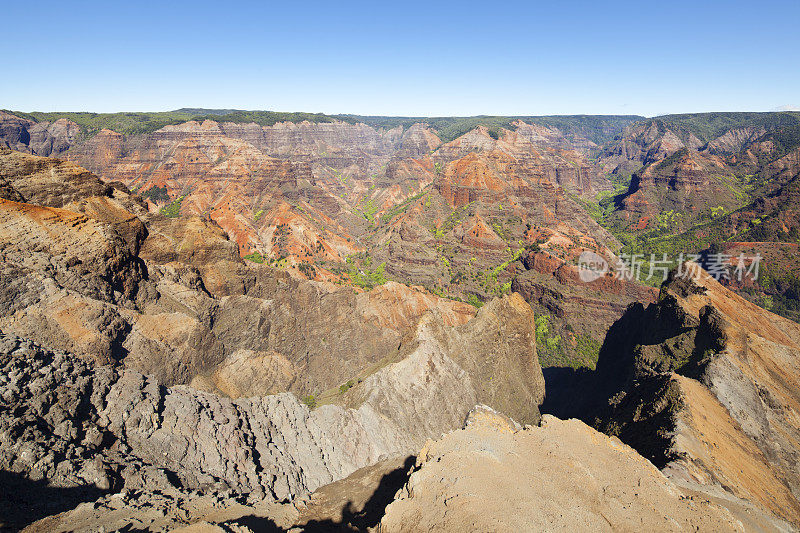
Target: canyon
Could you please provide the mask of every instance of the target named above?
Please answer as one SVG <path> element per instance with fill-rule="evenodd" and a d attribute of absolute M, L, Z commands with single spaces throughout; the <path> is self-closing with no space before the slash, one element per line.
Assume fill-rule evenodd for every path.
<path fill-rule="evenodd" d="M 239 121 L 236 114 L 196 109 L 180 119 L 122 127 L 110 121 L 89 127 L 81 114 L 48 117 L 0 111 L 0 483 L 0 525 L 30 531 L 121 530 L 284 531 L 397 531 L 554 529 L 792 531 L 800 527 L 799 327 L 797 323 L 797 181 L 800 176 L 798 113 L 681 115 L 662 117 L 510 117 L 494 121 L 325 116 L 293 121 Z M 701 262 L 682 264 L 662 284 L 621 277 L 613 270 L 587 282 L 579 260 L 588 251 L 614 266 L 623 255 L 681 249 Z M 766 255 L 763 279 L 716 279 L 700 267 L 711 253 Z"/>

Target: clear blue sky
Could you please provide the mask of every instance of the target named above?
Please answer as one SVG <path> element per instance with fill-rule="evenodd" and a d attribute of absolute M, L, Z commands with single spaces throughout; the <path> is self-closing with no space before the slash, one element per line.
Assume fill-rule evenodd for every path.
<path fill-rule="evenodd" d="M 34 3 L 3 2 L 2 31 L 5 53 L 0 69 L 0 107 L 26 111 L 139 111 L 197 107 L 419 116 L 491 114 L 507 115 L 600 113 L 652 115 L 679 112 L 751 110 L 765 111 L 784 106 L 800 106 L 800 0 L 673 2 L 532 1 L 430 2 L 407 1 L 335 2 L 207 2 L 203 0 L 163 2 L 73 2 L 40 0 Z"/>

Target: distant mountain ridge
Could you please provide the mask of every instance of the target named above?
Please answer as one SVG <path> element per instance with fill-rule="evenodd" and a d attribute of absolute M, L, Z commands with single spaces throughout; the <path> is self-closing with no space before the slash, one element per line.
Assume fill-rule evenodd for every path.
<path fill-rule="evenodd" d="M 703 142 L 710 141 L 731 129 L 763 126 L 768 127 L 793 125 L 800 122 L 800 111 L 744 112 L 716 112 L 662 115 L 648 118 L 640 115 L 525 115 L 493 116 L 489 115 L 422 117 L 316 113 L 312 112 L 285 112 L 257 110 L 196 108 L 181 108 L 172 111 L 156 112 L 127 112 L 105 113 L 81 112 L 25 112 L 0 109 L 8 113 L 37 122 L 53 122 L 63 118 L 72 120 L 88 131 L 98 131 L 103 128 L 122 133 L 132 133 L 135 126 L 158 129 L 164 125 L 208 118 L 222 122 L 240 122 L 250 121 L 262 125 L 270 125 L 280 121 L 295 122 L 306 120 L 313 122 L 330 122 L 336 120 L 351 123 L 363 123 L 377 128 L 408 127 L 416 123 L 426 123 L 447 142 L 479 125 L 490 127 L 508 127 L 517 120 L 558 128 L 568 134 L 580 132 L 595 142 L 599 140 L 611 141 L 628 126 L 638 122 L 658 121 L 679 132 L 681 137 L 692 133 Z"/>
<path fill-rule="evenodd" d="M 208 119 L 221 122 L 254 123 L 265 126 L 281 122 L 294 122 L 309 121 L 314 123 L 340 121 L 353 124 L 362 123 L 377 128 L 390 129 L 399 126 L 407 128 L 416 123 L 427 123 L 446 142 L 480 125 L 497 128 L 508 127 L 516 120 L 536 123 L 544 126 L 561 128 L 568 134 L 581 133 L 595 142 L 612 139 L 626 125 L 645 118 L 635 115 L 493 116 L 453 117 L 415 117 L 365 116 L 349 114 L 332 115 L 321 113 L 224 109 L 182 108 L 173 111 L 155 112 L 128 112 L 106 113 L 80 112 L 27 112 L 0 110 L 34 122 L 54 122 L 60 119 L 70 120 L 79 125 L 85 134 L 92 135 L 105 128 L 124 134 L 149 133 L 167 125 L 173 125 L 193 120 L 200 121 Z"/>

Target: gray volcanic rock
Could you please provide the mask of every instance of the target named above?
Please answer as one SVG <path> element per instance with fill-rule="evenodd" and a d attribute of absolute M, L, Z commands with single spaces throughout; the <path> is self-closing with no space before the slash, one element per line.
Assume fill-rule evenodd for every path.
<path fill-rule="evenodd" d="M 82 214 L 67 210 L 46 208 L 0 199 L 0 244 L 5 266 L 16 264 L 32 273 L 43 270 L 61 285 L 92 297 L 112 301 L 120 300 L 125 295 L 130 296 L 143 276 L 142 265 L 128 247 L 128 243 L 112 228 Z M 9 286 L 4 286 L 1 290 L 5 292 Z"/>
<path fill-rule="evenodd" d="M 66 487 L 94 486 L 100 490 L 171 490 L 229 491 L 271 501 L 288 501 L 382 459 L 415 451 L 424 441 L 460 426 L 482 392 L 474 390 L 470 376 L 449 357 L 431 331 L 432 321 L 422 321 L 413 350 L 399 361 L 388 365 L 351 390 L 361 401 L 356 409 L 326 404 L 311 411 L 290 393 L 234 400 L 180 386 L 166 388 L 136 371 L 105 366 L 96 368 L 66 352 L 52 352 L 19 337 L 0 334 L 0 469 L 33 480 L 46 479 L 50 483 Z M 538 419 L 536 404 L 543 396 L 543 388 L 537 388 L 529 418 Z M 540 369 L 534 387 L 542 383 Z"/>
<path fill-rule="evenodd" d="M 346 441 L 350 436 L 325 428 L 330 423 L 349 424 L 341 418 L 356 420 L 356 416 L 332 406 L 311 412 L 290 393 L 235 401 L 181 387 L 167 388 L 135 371 L 101 367 L 93 370 L 90 365 L 64 352 L 51 352 L 18 337 L 2 335 L 0 339 L 2 371 L 2 469 L 62 483 L 95 483 L 102 489 L 125 486 L 141 489 L 141 472 L 165 469 L 176 474 L 181 486 L 221 490 L 226 487 L 241 493 L 261 492 L 276 500 L 288 499 L 345 476 L 374 457 L 356 454 Z M 375 450 L 378 456 L 398 451 L 395 439 L 388 439 L 389 449 Z M 374 448 L 381 435 L 376 433 L 365 447 Z M 129 460 L 135 468 L 123 468 Z"/>

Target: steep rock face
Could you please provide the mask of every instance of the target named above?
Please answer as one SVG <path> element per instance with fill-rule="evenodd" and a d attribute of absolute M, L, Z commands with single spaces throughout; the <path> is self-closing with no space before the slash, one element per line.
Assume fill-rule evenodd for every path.
<path fill-rule="evenodd" d="M 737 208 L 741 201 L 736 178 L 723 162 L 714 157 L 709 157 L 683 147 L 656 163 L 648 166 L 633 176 L 629 190 L 620 200 L 621 208 L 614 216 L 639 231 L 659 228 L 674 232 L 689 228 L 703 217 L 710 219 L 721 213 Z"/>
<path fill-rule="evenodd" d="M 27 202 L 49 207 L 62 207 L 85 198 L 95 196 L 111 196 L 116 189 L 125 190 L 103 182 L 87 170 L 72 163 L 49 158 L 37 157 L 6 149 L 0 149 L 0 174 L 21 196 Z"/>
<path fill-rule="evenodd" d="M 437 190 L 411 204 L 404 212 L 393 219 L 389 227 L 374 238 L 373 256 L 375 261 L 386 262 L 386 272 L 394 277 L 422 284 L 427 287 L 439 288 L 465 299 L 473 298 L 488 299 L 490 295 L 508 290 L 515 275 L 524 270 L 521 260 L 528 251 L 535 249 L 546 250 L 566 261 L 574 260 L 586 249 L 608 253 L 607 247 L 615 239 L 585 215 L 581 207 L 558 188 L 547 182 L 537 183 L 517 182 L 518 188 L 490 166 L 477 159 L 463 175 L 453 170 L 453 180 L 445 177 L 436 182 Z"/>
<path fill-rule="evenodd" d="M 481 308 L 474 319 L 448 332 L 450 340 L 450 357 L 469 373 L 475 385 L 478 401 L 511 416 L 522 423 L 537 424 L 539 419 L 538 406 L 544 398 L 544 383 L 535 348 L 536 342 L 533 311 L 519 294 L 512 293 L 500 299 L 493 300 Z"/>
<path fill-rule="evenodd" d="M 184 219 L 189 225 L 166 221 L 154 224 L 142 248 L 142 257 L 148 258 L 147 278 L 142 261 L 125 247 L 125 241 L 110 227 L 80 213 L 1 200 L 3 211 L 5 301 L 10 302 L 0 321 L 5 329 L 103 361 L 118 359 L 169 384 L 184 383 L 205 375 L 225 360 L 237 360 L 237 351 L 276 352 L 289 359 L 297 377 L 286 383 L 286 389 L 306 393 L 321 392 L 355 378 L 396 349 L 402 337 L 428 309 L 440 309 L 447 323 L 455 325 L 468 320 L 473 308 L 393 284 L 373 294 L 360 294 L 295 279 L 270 270 L 248 268 L 218 228 L 199 219 Z M 254 382 L 253 387 L 240 390 L 240 394 L 263 394 Z M 330 358 L 347 363 L 331 369 Z M 181 238 L 171 242 L 169 231 Z M 406 299 L 402 307 L 390 303 Z"/>
<path fill-rule="evenodd" d="M 682 531 L 688 529 L 733 531 L 769 529 L 785 525 L 753 509 L 744 502 L 713 502 L 706 498 L 690 497 L 634 451 L 617 440 L 600 434 L 577 420 L 563 421 L 546 416 L 541 426 L 522 429 L 501 415 L 482 409 L 471 415 L 465 428 L 449 434 L 435 442 L 428 442 L 418 456 L 415 468 L 407 484 L 387 508 L 378 530 L 383 533 L 406 531 L 455 531 L 463 529 L 494 531 L 549 530 L 593 530 L 610 531 L 647 529 L 669 531 Z"/>
<path fill-rule="evenodd" d="M 439 147 L 433 156 L 436 160 L 445 163 L 461 160 L 472 154 L 485 154 L 490 158 L 505 158 L 504 169 L 507 173 L 521 176 L 534 180 L 545 180 L 578 194 L 588 194 L 609 188 L 609 184 L 600 176 L 598 168 L 589 162 L 585 154 L 575 150 L 563 135 L 555 130 L 518 121 L 514 131 L 503 130 L 495 139 L 486 127 L 479 127 L 456 139 Z"/>
<path fill-rule="evenodd" d="M 732 231 L 743 231 L 750 241 L 793 241 L 800 228 L 798 216 L 800 201 L 800 147 L 797 147 L 767 165 L 762 174 L 766 184 L 761 195 L 739 212 L 731 213 L 724 223 L 728 224 Z"/>
<path fill-rule="evenodd" d="M 578 267 L 543 251 L 527 253 L 523 258 L 524 270 L 517 274 L 510 288 L 524 297 L 534 308 L 537 314 L 548 315 L 551 337 L 560 336 L 560 353 L 551 353 L 547 350 L 539 349 L 540 361 L 547 366 L 562 366 L 570 360 L 591 367 L 596 363 L 597 352 L 610 326 L 624 314 L 628 306 L 635 302 L 654 303 L 658 293 L 656 289 L 623 279 L 614 278 L 610 274 L 588 282 L 581 280 Z"/>
<path fill-rule="evenodd" d="M 600 354 L 594 386 L 602 392 L 589 403 L 606 397 L 606 408 L 588 407 L 587 419 L 606 432 L 618 435 L 660 466 L 675 480 L 724 488 L 736 496 L 749 500 L 796 524 L 800 513 L 796 461 L 800 431 L 795 414 L 800 408 L 797 395 L 800 358 L 800 325 L 773 315 L 730 292 L 701 270 L 694 278 L 675 278 L 663 287 L 659 303 L 645 308 L 635 304 L 610 330 Z"/>
<path fill-rule="evenodd" d="M 557 128 L 544 126 L 533 123 L 529 124 L 519 120 L 514 123 L 516 133 L 538 148 L 539 149 L 550 149 L 557 148 L 563 150 L 574 150 L 583 155 L 589 155 L 600 148 L 597 144 L 579 135 L 572 135 L 569 139 L 560 131 Z"/>
<path fill-rule="evenodd" d="M 442 144 L 441 139 L 423 124 L 418 123 L 413 125 L 403 132 L 400 149 L 398 156 L 406 158 L 421 158 L 431 153 Z"/>
<path fill-rule="evenodd" d="M 357 388 L 345 398 L 348 405 L 354 406 L 361 402 L 372 403 L 390 411 L 384 413 L 392 420 L 405 417 L 426 418 L 424 414 L 429 408 L 412 399 L 418 394 L 411 390 L 407 391 L 408 403 L 397 404 L 387 401 L 386 392 L 391 386 L 382 382 L 391 376 L 412 375 L 401 368 L 413 364 L 413 357 L 402 355 L 409 352 L 416 357 L 427 353 L 441 361 L 435 365 L 452 365 L 462 376 L 454 386 L 456 390 L 468 391 L 470 395 L 467 401 L 453 403 L 450 407 L 451 421 L 464 420 L 471 406 L 463 410 L 468 404 L 483 403 L 510 415 L 525 423 L 537 423 L 539 418 L 538 406 L 544 398 L 544 382 L 536 355 L 534 319 L 530 306 L 516 293 L 496 299 L 480 309 L 474 319 L 454 328 L 446 328 L 431 315 L 425 316 L 418 326 L 416 338 L 400 347 L 400 355 L 404 360 L 394 364 L 386 374 L 379 373 L 365 380 L 361 389 Z M 438 425 L 427 432 L 434 435 L 442 426 Z M 397 409 L 401 412 L 394 415 L 393 409 Z M 426 421 L 422 424 L 426 426 L 432 422 Z"/>
<path fill-rule="evenodd" d="M 731 129 L 707 144 L 706 149 L 710 154 L 736 154 L 743 151 L 756 141 L 767 133 L 766 127 L 755 127 Z"/>
<path fill-rule="evenodd" d="M 167 126 L 148 135 L 132 137 L 124 141 L 125 151 L 120 160 L 98 158 L 96 152 L 88 152 L 84 159 L 79 151 L 75 152 L 80 162 L 104 177 L 118 176 L 133 169 L 138 169 L 137 175 L 123 176 L 127 180 L 149 174 L 155 165 L 159 165 L 164 148 L 168 148 L 174 157 L 183 157 L 181 153 L 196 144 L 202 152 L 202 144 L 229 143 L 248 147 L 263 158 L 275 158 L 305 163 L 318 172 L 327 167 L 364 176 L 388 161 L 388 156 L 396 150 L 404 138 L 412 139 L 421 134 L 412 127 L 404 137 L 399 129 L 382 133 L 364 124 L 332 123 L 282 123 L 264 127 L 254 124 L 222 123 L 207 120 L 201 123 L 194 121 L 172 126 Z M 117 138 L 110 138 L 110 134 L 99 139 L 94 146 L 105 144 L 117 145 Z"/>
<path fill-rule="evenodd" d="M 244 140 L 268 154 L 276 157 L 299 156 L 315 156 L 321 152 L 331 151 L 330 157 L 339 159 L 347 157 L 358 163 L 358 154 L 386 154 L 401 139 L 401 130 L 397 129 L 382 133 L 364 124 L 330 123 L 318 123 L 303 122 L 297 123 L 280 123 L 273 126 L 260 127 L 253 125 L 244 125 L 224 123 L 220 126 L 226 135 Z"/>
<path fill-rule="evenodd" d="M 628 126 L 618 140 L 609 147 L 601 159 L 601 163 L 606 172 L 611 172 L 617 174 L 630 174 L 639 168 L 665 159 L 681 149 L 686 148 L 694 151 L 703 146 L 703 142 L 693 134 L 679 131 L 670 124 L 663 120 L 653 119 Z"/>
<path fill-rule="evenodd" d="M 50 156 L 56 156 L 65 152 L 78 141 L 82 133 L 80 127 L 74 122 L 67 119 L 59 119 L 51 123 L 37 123 L 29 128 L 30 141 L 29 146 L 32 153 L 45 157 Z"/>
<path fill-rule="evenodd" d="M 347 391 L 354 408 L 324 405 L 311 411 L 291 394 L 232 400 L 181 386 L 168 388 L 133 370 L 105 366 L 96 368 L 69 353 L 49 351 L 21 338 L 0 334 L 0 468 L 31 479 L 44 479 L 65 487 L 96 487 L 101 490 L 137 489 L 227 490 L 273 501 L 290 500 L 389 456 L 411 453 L 428 438 L 458 428 L 479 397 L 499 406 L 511 397 L 523 419 L 538 421 L 538 404 L 544 395 L 541 371 L 535 361 L 535 346 L 522 338 L 528 353 L 524 356 L 521 383 L 528 391 L 524 398 L 512 383 L 510 396 L 502 396 L 503 383 L 482 384 L 480 369 L 488 364 L 474 358 L 465 371 L 455 360 L 468 364 L 470 356 L 454 353 L 452 341 L 431 316 L 421 322 L 413 340 L 400 350 L 404 355 Z M 476 330 L 491 338 L 504 336 L 490 329 L 525 302 L 501 301 L 476 319 Z M 510 363 L 520 358 L 517 351 L 496 352 L 495 357 Z M 520 335 L 506 331 L 511 340 Z"/>
<path fill-rule="evenodd" d="M 412 289 L 399 283 L 390 281 L 356 297 L 357 304 L 366 318 L 379 326 L 397 329 L 413 326 L 420 317 L 430 310 L 435 310 L 445 326 L 459 326 L 471 320 L 477 311 L 470 305 L 441 299 L 432 295 Z"/>
<path fill-rule="evenodd" d="M 42 207 L 0 199 L 0 245 L 3 249 L 4 258 L 7 262 L 36 267 L 36 263 L 49 260 L 51 269 L 55 270 L 54 277 L 63 285 L 97 297 L 112 300 L 121 298 L 115 292 L 130 296 L 136 288 L 136 284 L 143 276 L 141 264 L 126 246 L 126 242 L 112 228 L 82 214 L 67 210 Z M 33 257 L 29 255 L 31 251 L 35 251 Z"/>
<path fill-rule="evenodd" d="M 144 225 L 131 211 L 144 210 L 123 188 L 103 183 L 85 170 L 70 163 L 35 157 L 6 150 L 0 152 L 0 170 L 7 186 L 4 197 L 17 200 L 1 199 L 3 253 L 2 274 L 2 299 L 7 302 L 0 319 L 6 328 L 13 323 L 18 324 L 20 333 L 34 332 L 44 338 L 49 334 L 64 341 L 64 336 L 31 317 L 46 309 L 52 319 L 49 324 L 61 323 L 91 353 L 107 360 L 114 350 L 109 339 L 96 342 L 97 333 L 80 324 L 71 324 L 68 318 L 58 313 L 76 293 L 97 302 L 122 303 L 133 297 L 146 274 L 145 266 L 136 254 L 147 233 Z M 115 322 L 102 305 L 94 306 L 91 312 L 83 305 L 77 305 L 73 316 L 89 314 L 107 325 Z"/>
<path fill-rule="evenodd" d="M 117 180 L 143 196 L 149 210 L 171 217 L 197 216 L 213 221 L 238 245 L 240 256 L 289 270 L 298 277 L 368 288 L 385 276 L 410 285 L 421 285 L 431 292 L 482 302 L 506 291 L 519 264 L 501 266 L 519 253 L 520 248 L 548 238 L 570 260 L 583 244 L 593 249 L 613 244 L 613 237 L 588 218 L 569 193 L 591 194 L 609 187 L 591 158 L 597 149 L 573 134 L 569 139 L 557 129 L 517 121 L 512 130 L 491 131 L 482 126 L 444 145 L 425 123 L 387 130 L 345 123 L 284 123 L 264 127 L 253 124 L 220 123 L 208 120 L 167 126 L 151 133 L 123 136 L 106 129 L 75 143 L 61 156 L 77 161 L 108 181 Z M 239 274 L 233 281 L 205 266 L 202 271 L 215 295 L 240 290 Z M 178 224 L 167 224 L 155 219 L 166 230 L 152 242 L 168 248 L 170 239 L 180 240 Z"/>
<path fill-rule="evenodd" d="M 0 139 L 2 146 L 17 150 L 23 151 L 27 150 L 30 142 L 30 134 L 28 130 L 34 123 L 33 121 L 18 117 L 4 111 L 0 111 Z"/>
<path fill-rule="evenodd" d="M 544 177 L 521 170 L 515 158 L 501 151 L 493 151 L 485 153 L 471 153 L 449 164 L 443 176 L 436 182 L 435 187 L 449 205 L 455 208 L 463 207 L 474 202 L 480 202 L 489 206 L 506 206 L 525 215 L 530 222 L 557 230 L 560 223 L 593 237 L 610 238 L 604 231 L 591 220 L 587 220 L 583 209 L 573 200 L 566 195 L 563 188 L 557 186 Z"/>
<path fill-rule="evenodd" d="M 81 213 L 92 219 L 111 226 L 123 237 L 132 253 L 136 253 L 147 232 L 141 220 L 137 217 L 146 214 L 144 204 L 119 183 L 104 183 L 85 169 L 72 163 L 55 159 L 32 156 L 0 148 L 0 180 L 6 184 L 4 193 L 0 194 L 1 198 L 52 208 L 62 208 Z"/>
<path fill-rule="evenodd" d="M 82 138 L 82 132 L 78 124 L 67 119 L 59 119 L 53 122 L 36 122 L 18 117 L 0 110 L 0 142 L 4 146 L 16 150 L 23 151 L 42 156 L 57 156 L 67 151 Z"/>
<path fill-rule="evenodd" d="M 125 150 L 124 135 L 111 130 L 103 128 L 95 135 L 76 145 L 71 147 L 68 155 L 70 159 L 80 164 L 86 168 L 92 169 L 96 172 L 99 169 L 107 168 L 125 156 Z"/>
<path fill-rule="evenodd" d="M 236 402 L 184 388 L 165 389 L 150 379 L 132 370 L 120 371 L 105 366 L 95 370 L 69 354 L 48 352 L 19 338 L 2 336 L 5 349 L 1 360 L 4 370 L 2 419 L 4 424 L 3 467 L 7 470 L 64 482 L 78 472 L 72 483 L 95 483 L 101 488 L 141 488 L 142 475 L 161 475 L 153 482 L 170 485 L 163 471 L 174 472 L 183 488 L 228 488 L 240 492 L 260 492 L 269 499 L 287 499 L 341 477 L 385 452 L 398 452 L 396 434 L 381 443 L 379 434 L 370 442 L 359 443 L 366 433 L 355 430 L 349 436 L 320 427 L 328 424 L 343 423 L 342 416 L 358 426 L 357 417 L 339 408 L 325 408 L 312 412 L 289 394 L 243 400 Z M 345 442 L 348 438 L 374 454 L 354 454 L 355 448 Z M 92 478 L 79 475 L 90 466 Z M 83 442 L 89 450 L 75 449 Z M 130 468 L 124 469 L 126 460 L 131 460 Z"/>
<path fill-rule="evenodd" d="M 169 218 L 155 217 L 148 222 L 149 233 L 142 246 L 140 256 L 143 260 L 162 265 L 172 265 L 180 269 L 190 266 L 199 272 L 203 288 L 216 296 L 245 293 L 244 280 L 251 278 L 239 256 L 239 251 L 236 243 L 228 239 L 226 232 L 217 224 L 207 218 L 193 217 Z"/>
<path fill-rule="evenodd" d="M 768 135 L 748 150 L 763 150 L 758 157 L 753 156 L 753 161 L 736 162 L 736 156 L 726 157 L 727 165 L 736 165 L 740 172 L 746 172 L 746 189 L 752 192 L 742 198 L 748 199 L 746 204 L 738 209 L 716 217 L 709 223 L 691 230 L 694 238 L 701 240 L 713 236 L 715 241 L 751 242 L 753 247 L 764 249 L 761 255 L 768 254 L 776 271 L 794 271 L 793 261 L 782 259 L 770 250 L 774 246 L 786 246 L 778 243 L 794 243 L 800 233 L 798 214 L 798 203 L 800 199 L 800 147 L 778 149 Z"/>

